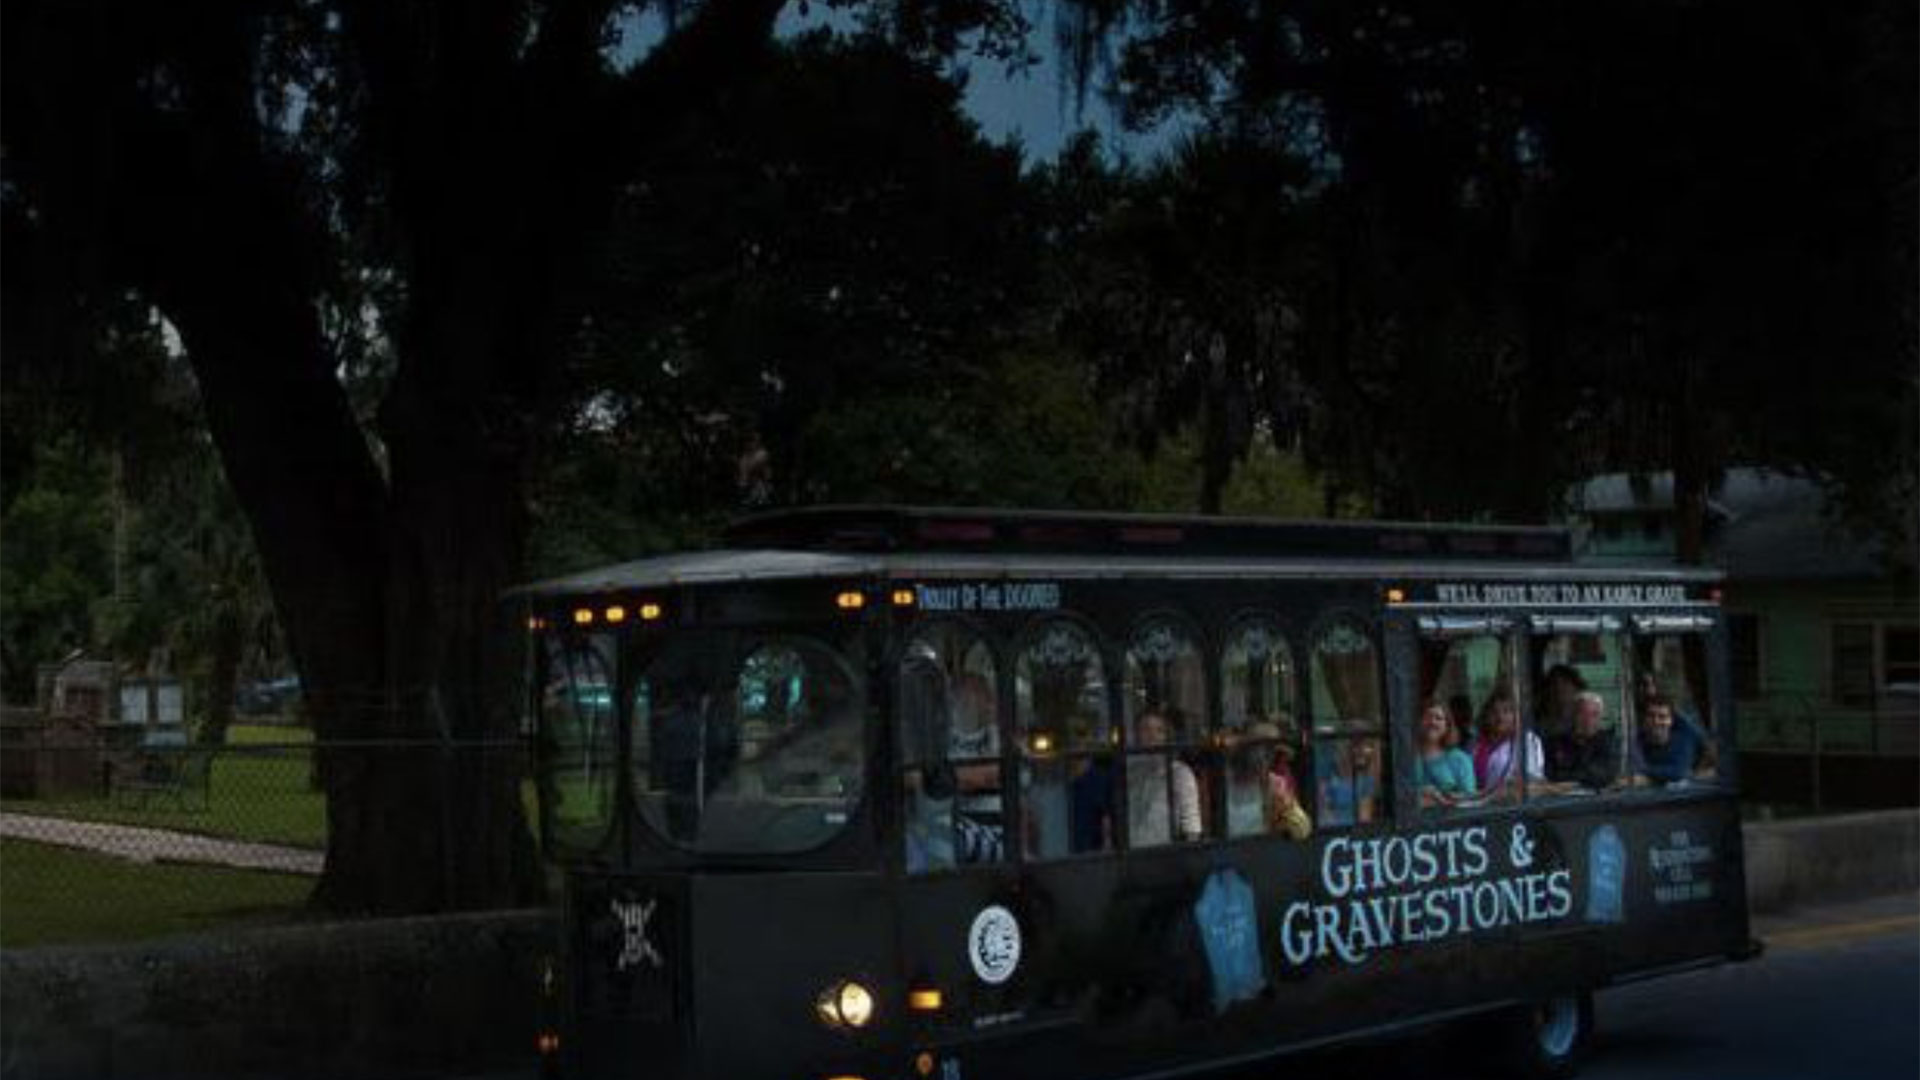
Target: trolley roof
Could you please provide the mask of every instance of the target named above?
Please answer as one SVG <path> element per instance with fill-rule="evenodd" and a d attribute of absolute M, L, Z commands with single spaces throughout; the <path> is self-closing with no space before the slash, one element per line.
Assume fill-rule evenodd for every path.
<path fill-rule="evenodd" d="M 1369 578 L 1484 580 L 1555 580 L 1705 582 L 1719 580 L 1718 572 L 1693 568 L 1638 569 L 1577 564 L 1571 558 L 1571 537 L 1565 529 L 1360 522 L 1306 522 L 1251 519 L 900 507 L 822 507 L 743 518 L 727 531 L 728 548 L 663 556 L 607 566 L 520 587 L 510 595 L 532 597 L 742 582 L 867 577 L 902 579 L 1041 577 L 1062 580 L 1149 578 Z"/>

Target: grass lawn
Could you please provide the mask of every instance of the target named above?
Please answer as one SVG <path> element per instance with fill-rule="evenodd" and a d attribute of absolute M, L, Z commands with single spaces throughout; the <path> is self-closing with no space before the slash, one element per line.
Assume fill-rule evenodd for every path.
<path fill-rule="evenodd" d="M 313 743 L 313 734 L 311 728 L 290 724 L 251 724 L 235 722 L 229 726 L 226 743 L 230 746 L 248 746 L 265 745 L 282 746 L 295 744 L 304 745 Z"/>
<path fill-rule="evenodd" d="M 188 799 L 184 808 L 167 798 L 150 798 L 142 805 L 131 805 L 96 790 L 41 798 L 7 799 L 0 803 L 0 809 L 29 814 L 138 825 L 318 849 L 325 846 L 325 798 L 309 783 L 312 755 L 305 745 L 287 745 L 296 729 L 266 729 L 279 738 L 265 746 L 259 730 L 236 727 L 230 749 L 216 754 L 211 765 L 208 806 L 202 810 L 196 799 Z"/>
<path fill-rule="evenodd" d="M 299 876 L 169 864 L 148 865 L 72 849 L 14 840 L 0 840 L 0 949 L 64 943 L 137 940 L 233 924 L 271 924 L 297 919 L 315 879 Z"/>
<path fill-rule="evenodd" d="M 43 816 L 147 826 L 185 832 L 323 850 L 326 837 L 325 798 L 311 783 L 312 735 L 308 729 L 287 725 L 237 724 L 230 728 L 227 746 L 216 754 L 211 765 L 208 804 L 203 810 L 196 798 L 188 798 L 184 809 L 170 798 L 153 797 L 135 806 L 93 790 L 44 797 L 0 799 L 0 810 Z M 530 827 L 535 821 L 535 786 L 530 779 L 522 785 L 522 802 Z M 573 793 L 568 808 L 587 806 L 586 793 Z"/>

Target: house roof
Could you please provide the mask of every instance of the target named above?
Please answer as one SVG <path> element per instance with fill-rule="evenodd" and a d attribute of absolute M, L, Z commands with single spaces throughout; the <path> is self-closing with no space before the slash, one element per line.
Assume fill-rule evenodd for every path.
<path fill-rule="evenodd" d="M 1761 468 L 1740 467 L 1727 470 L 1722 483 L 1709 493 L 1706 550 L 1707 561 L 1724 569 L 1731 580 L 1859 579 L 1885 576 L 1884 560 L 1878 545 L 1850 536 L 1828 516 L 1825 495 L 1817 481 Z M 1671 473 L 1646 474 L 1638 485 L 1625 472 L 1594 477 L 1575 490 L 1576 512 L 1587 518 L 1626 513 L 1671 514 L 1675 506 Z"/>

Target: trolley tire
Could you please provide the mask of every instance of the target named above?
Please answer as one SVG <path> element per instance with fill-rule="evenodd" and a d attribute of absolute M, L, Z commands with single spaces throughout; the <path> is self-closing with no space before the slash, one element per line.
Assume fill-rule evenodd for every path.
<path fill-rule="evenodd" d="M 1593 995 L 1587 991 L 1573 991 L 1502 1011 L 1493 1018 L 1498 1027 L 1497 1040 L 1507 1075 L 1528 1080 L 1566 1080 L 1577 1073 L 1594 1031 Z"/>

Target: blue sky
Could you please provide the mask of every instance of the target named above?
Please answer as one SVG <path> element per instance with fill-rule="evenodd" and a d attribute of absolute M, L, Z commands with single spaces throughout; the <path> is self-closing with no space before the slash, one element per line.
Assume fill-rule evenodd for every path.
<path fill-rule="evenodd" d="M 1127 133 L 1098 90 L 1097 79 L 1089 85 L 1083 107 L 1077 106 L 1072 89 L 1064 80 L 1053 32 L 1047 25 L 1035 25 L 1029 40 L 1036 61 L 1017 72 L 1009 72 L 1002 62 L 973 57 L 966 61 L 967 83 L 962 105 L 994 143 L 1018 138 L 1030 164 L 1051 159 L 1074 133 L 1090 127 L 1099 133 L 1110 152 L 1116 149 L 1141 162 L 1168 146 L 1175 133 L 1167 126 L 1143 136 Z M 617 49 L 617 62 L 628 64 L 639 61 L 664 35 L 666 25 L 660 13 L 650 8 L 644 15 L 622 19 L 623 40 Z M 786 37 L 823 26 L 844 32 L 854 29 L 854 17 L 848 12 L 815 5 L 804 17 L 791 3 L 780 17 L 777 33 Z"/>
<path fill-rule="evenodd" d="M 1049 33 L 1037 31 L 1033 42 L 1038 61 L 1021 72 L 1009 74 L 1001 63 L 979 59 L 969 65 L 969 78 L 963 104 L 988 138 L 998 143 L 1017 137 L 1025 148 L 1029 162 L 1051 159 L 1073 133 L 1089 127 L 1097 131 L 1108 148 L 1123 147 L 1130 157 L 1141 160 L 1164 148 L 1170 137 L 1163 129 L 1142 137 L 1128 134 L 1095 85 L 1089 85 L 1083 108 L 1077 108 L 1072 87 L 1064 81 L 1059 58 Z"/>

